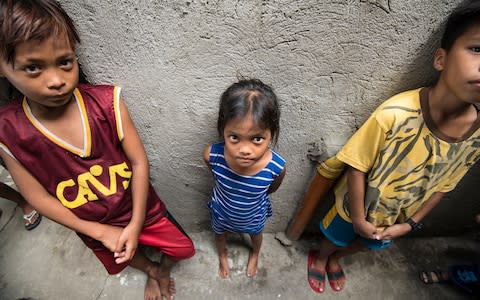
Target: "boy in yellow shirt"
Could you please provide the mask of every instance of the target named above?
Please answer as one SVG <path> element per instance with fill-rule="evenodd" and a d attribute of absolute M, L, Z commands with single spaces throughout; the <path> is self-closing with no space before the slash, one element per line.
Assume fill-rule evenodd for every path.
<path fill-rule="evenodd" d="M 319 172 L 329 168 L 328 164 L 345 164 L 345 171 L 334 188 L 335 204 L 320 223 L 320 227 L 325 236 L 321 241 L 318 251 L 310 251 L 308 261 L 308 282 L 314 291 L 320 293 L 324 291 L 326 276 L 334 292 L 342 290 L 345 283 L 345 276 L 339 262 L 341 257 L 369 249 L 383 249 L 389 247 L 392 240 L 420 228 L 420 222 L 443 197 L 445 193 L 451 191 L 480 156 L 480 118 L 475 104 L 480 104 L 480 1 L 468 1 L 462 3 L 450 14 L 441 43 L 441 47 L 435 52 L 433 65 L 441 74 L 434 86 L 407 91 L 392 97 L 378 107 L 364 124 L 350 139 L 337 155 L 319 166 Z"/>

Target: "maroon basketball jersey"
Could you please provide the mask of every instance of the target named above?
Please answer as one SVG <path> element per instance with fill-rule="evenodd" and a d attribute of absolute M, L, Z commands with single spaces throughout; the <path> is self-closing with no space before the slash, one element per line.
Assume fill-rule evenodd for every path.
<path fill-rule="evenodd" d="M 132 209 L 132 197 L 130 183 L 132 173 L 131 165 L 121 146 L 123 133 L 119 109 L 120 88 L 111 86 L 81 85 L 74 92 L 74 97 L 81 116 L 84 132 L 84 144 L 82 150 L 57 137 L 42 125 L 33 115 L 25 99 L 20 99 L 0 109 L 0 146 L 25 167 L 43 186 L 46 190 L 81 219 L 125 227 L 131 219 Z M 150 184 L 149 190 L 145 226 L 152 225 L 165 215 L 165 206 Z"/>

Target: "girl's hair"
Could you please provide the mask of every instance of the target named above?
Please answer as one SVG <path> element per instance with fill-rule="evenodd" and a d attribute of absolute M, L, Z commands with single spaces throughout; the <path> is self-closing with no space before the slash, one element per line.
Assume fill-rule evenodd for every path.
<path fill-rule="evenodd" d="M 80 43 L 80 39 L 78 33 L 72 20 L 57 1 L 51 0 L 0 0 L 0 56 L 9 63 L 13 62 L 15 58 L 15 50 L 18 45 L 23 42 L 35 40 L 40 42 L 60 34 L 66 34 L 72 48 L 75 48 L 76 44 Z"/>
<path fill-rule="evenodd" d="M 219 135 L 223 137 L 224 128 L 229 121 L 246 117 L 247 115 L 252 117 L 254 123 L 264 129 L 269 129 L 271 132 L 273 145 L 277 144 L 280 127 L 279 123 L 280 117 L 280 111 L 277 97 L 270 86 L 257 79 L 243 79 L 238 82 L 233 84 L 221 95 L 217 126 Z"/>

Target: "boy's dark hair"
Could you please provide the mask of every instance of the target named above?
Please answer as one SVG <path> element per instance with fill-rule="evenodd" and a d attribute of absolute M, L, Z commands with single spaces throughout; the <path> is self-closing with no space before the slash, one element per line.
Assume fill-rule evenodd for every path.
<path fill-rule="evenodd" d="M 449 51 L 457 39 L 461 36 L 467 31 L 474 25 L 480 25 L 480 1 L 476 0 L 467 0 L 460 3 L 452 12 L 448 17 L 444 32 L 441 41 L 441 47 L 447 51 Z"/>
<path fill-rule="evenodd" d="M 280 111 L 277 97 L 270 86 L 257 79 L 243 79 L 233 84 L 221 95 L 217 126 L 219 135 L 223 137 L 223 132 L 226 125 L 229 121 L 251 115 L 254 123 L 264 129 L 270 129 L 272 137 L 273 144 L 277 144 L 280 127 L 279 123 L 280 117 Z"/>
<path fill-rule="evenodd" d="M 8 63 L 12 63 L 15 58 L 15 49 L 20 43 L 33 40 L 41 42 L 53 36 L 60 34 L 66 34 L 72 48 L 74 48 L 80 41 L 78 33 L 72 20 L 57 1 L 51 0 L 0 0 L 0 56 L 4 58 Z"/>

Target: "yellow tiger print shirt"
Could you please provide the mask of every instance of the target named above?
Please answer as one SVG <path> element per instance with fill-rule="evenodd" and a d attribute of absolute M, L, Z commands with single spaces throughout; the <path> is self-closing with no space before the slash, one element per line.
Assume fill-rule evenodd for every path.
<path fill-rule="evenodd" d="M 480 116 L 467 134 L 460 139 L 455 140 L 439 132 L 430 118 L 428 107 L 428 88 L 423 88 L 404 92 L 394 96 L 380 105 L 358 131 L 353 135 L 336 156 L 319 165 L 318 170 L 323 176 L 325 173 L 338 174 L 343 164 L 347 164 L 367 174 L 367 183 L 365 199 L 365 209 L 367 220 L 377 226 L 380 230 L 397 222 L 404 222 L 416 212 L 435 192 L 450 192 L 480 156 Z M 346 175 L 342 174 L 334 189 L 337 209 L 341 217 L 350 222 Z"/>

